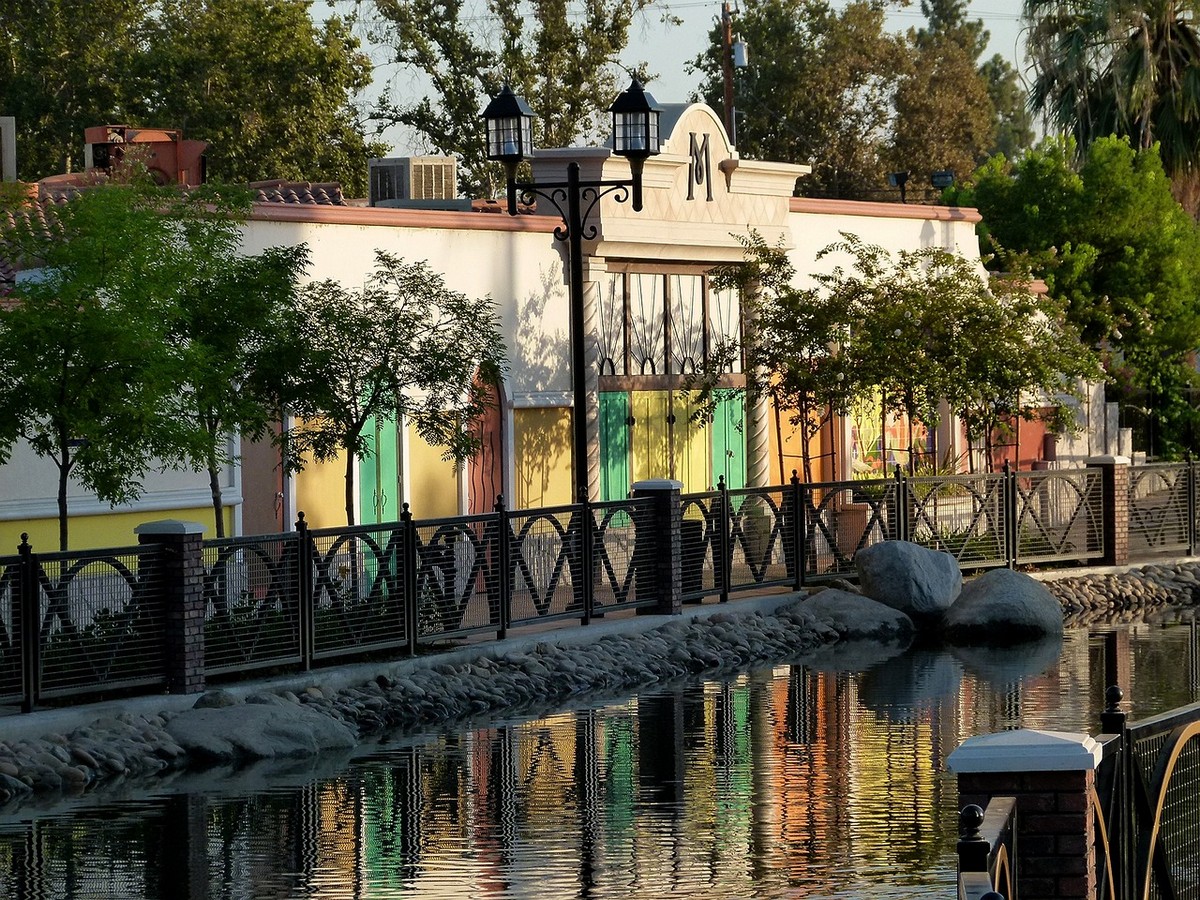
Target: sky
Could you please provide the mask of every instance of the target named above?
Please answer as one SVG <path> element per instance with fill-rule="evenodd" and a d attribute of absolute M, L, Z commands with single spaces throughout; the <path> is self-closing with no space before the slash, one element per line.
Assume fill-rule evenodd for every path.
<path fill-rule="evenodd" d="M 721 17 L 721 0 L 676 0 L 668 3 L 671 14 L 683 22 L 678 25 L 664 25 L 653 9 L 632 26 L 629 45 L 619 61 L 629 69 L 644 61 L 656 76 L 646 87 L 659 103 L 685 102 L 699 85 L 699 73 L 689 73 L 688 64 L 705 48 L 709 32 Z M 1021 26 L 1018 0 L 973 0 L 969 5 L 970 18 L 983 20 L 991 38 L 986 56 L 1000 53 L 1021 70 L 1023 62 L 1023 47 L 1020 37 Z M 379 64 L 376 70 L 376 90 L 390 81 L 396 91 L 421 90 L 421 80 L 386 64 Z M 918 0 L 912 0 L 909 6 L 889 13 L 887 23 L 894 31 L 903 31 L 925 24 Z M 386 132 L 381 138 L 392 147 L 390 155 L 403 156 L 428 152 L 397 127 Z M 316 1 L 311 8 L 314 19 L 329 15 L 329 5 Z M 333 0 L 334 12 L 345 12 L 337 7 L 355 4 L 350 0 Z M 846 0 L 830 0 L 836 9 L 844 6 Z M 749 47 L 749 61 L 754 66 L 754 47 Z M 735 13 L 735 33 L 737 0 L 731 0 Z"/>

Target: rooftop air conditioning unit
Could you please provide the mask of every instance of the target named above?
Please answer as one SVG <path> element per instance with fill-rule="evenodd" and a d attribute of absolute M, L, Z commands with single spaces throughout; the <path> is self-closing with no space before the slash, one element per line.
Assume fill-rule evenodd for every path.
<path fill-rule="evenodd" d="M 375 159 L 369 160 L 369 202 L 371 206 L 382 205 L 393 205 L 388 201 L 439 201 L 454 200 L 457 196 L 456 159 L 451 156 L 419 156 L 414 157 Z"/>

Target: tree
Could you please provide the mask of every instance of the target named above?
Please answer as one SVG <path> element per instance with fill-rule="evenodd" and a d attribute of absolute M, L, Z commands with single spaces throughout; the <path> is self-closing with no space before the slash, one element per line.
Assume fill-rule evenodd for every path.
<path fill-rule="evenodd" d="M 183 129 L 188 137 L 206 140 L 209 176 L 232 183 L 278 178 L 340 182 L 351 196 L 365 196 L 368 157 L 382 155 L 383 146 L 367 142 L 352 100 L 371 83 L 371 62 L 341 19 L 332 17 L 318 27 L 309 15 L 308 5 L 287 0 L 158 0 L 154 14 L 141 23 L 142 50 L 130 62 L 123 109 L 135 122 Z"/>
<path fill-rule="evenodd" d="M 221 467 L 236 460 L 226 448 L 229 434 L 258 438 L 275 419 L 271 395 L 263 386 L 278 380 L 278 367 L 286 364 L 284 326 L 286 310 L 293 307 L 300 273 L 308 266 L 306 247 L 269 248 L 259 255 L 240 255 L 240 219 L 231 211 L 214 208 L 211 215 L 182 223 L 178 261 L 178 298 L 166 335 L 176 355 L 177 387 L 172 399 L 172 417 L 186 427 L 186 444 L 179 451 L 180 460 L 208 473 L 217 538 L 225 537 Z"/>
<path fill-rule="evenodd" d="M 738 33 L 754 48 L 753 63 L 736 85 L 739 126 L 739 152 L 746 157 L 813 164 L 813 173 L 800 181 L 799 190 L 806 195 L 859 199 L 877 197 L 885 183 L 886 168 L 883 157 L 892 114 L 895 73 L 904 65 L 904 40 L 884 30 L 884 2 L 852 0 L 839 12 L 820 0 L 746 0 L 737 22 Z M 714 30 L 709 47 L 693 64 L 704 76 L 699 95 L 712 106 L 720 106 L 722 95 L 720 30 Z"/>
<path fill-rule="evenodd" d="M 714 271 L 712 282 L 714 288 L 737 288 L 743 298 L 743 319 L 754 326 L 745 344 L 747 391 L 753 401 L 767 397 L 778 415 L 787 414 L 791 424 L 799 430 L 804 480 L 813 482 L 811 445 L 833 413 L 843 413 L 862 388 L 853 360 L 842 350 L 856 312 L 852 298 L 815 289 L 801 290 L 792 285 L 796 273 L 784 250 L 767 245 L 758 232 L 741 239 L 746 251 L 746 261 Z M 726 368 L 725 359 L 742 351 L 735 343 L 717 349 L 701 375 L 688 384 L 689 389 L 700 388 L 697 404 L 703 418 L 710 418 L 715 406 L 716 379 Z"/>
<path fill-rule="evenodd" d="M 937 247 L 891 253 L 846 234 L 843 240 L 824 249 L 821 254 L 848 255 L 850 266 L 816 278 L 828 300 L 854 309 L 854 323 L 845 352 L 863 385 L 874 385 L 880 392 L 883 410 L 904 416 L 909 429 L 909 466 L 915 467 L 914 423 L 936 426 L 943 402 L 963 419 L 970 435 L 988 440 L 997 425 L 1013 416 L 1032 417 L 1031 399 L 1056 401 L 1076 393 L 1078 380 L 1097 371 L 1089 351 L 1079 349 L 1077 335 L 1054 302 L 1031 293 L 1027 280 L 1015 279 L 990 283 L 975 262 Z"/>
<path fill-rule="evenodd" d="M 1080 164 L 1073 139 L 1049 141 L 1014 164 L 997 157 L 981 168 L 958 195 L 957 201 L 980 208 L 986 228 L 982 238 L 984 252 L 993 253 L 998 248 L 1029 253 L 1033 274 L 1045 279 L 1052 297 L 1064 303 L 1069 321 L 1079 330 L 1083 347 L 1103 347 L 1111 390 L 1118 399 L 1138 395 L 1153 396 L 1163 439 L 1160 453 L 1178 453 L 1191 414 L 1184 397 L 1194 377 L 1189 357 L 1200 343 L 1200 231 L 1189 215 L 1174 201 L 1156 149 L 1134 150 L 1127 140 L 1112 137 L 1096 139 Z"/>
<path fill-rule="evenodd" d="M 528 4 L 486 0 L 486 18 L 464 8 L 463 0 L 376 0 L 373 39 L 393 50 L 396 61 L 409 70 L 423 74 L 431 82 L 432 95 L 405 102 L 385 93 L 379 114 L 384 123 L 408 125 L 435 151 L 458 156 L 460 184 L 469 195 L 498 196 L 503 190 L 503 173 L 499 165 L 487 162 L 484 131 L 479 122 L 479 112 L 506 83 L 528 100 L 535 113 L 535 142 L 542 146 L 569 146 L 581 138 L 592 136 L 618 89 L 612 61 L 625 46 L 634 16 L 650 7 L 656 0 L 588 0 L 576 16 L 567 0 L 541 0 Z"/>
<path fill-rule="evenodd" d="M 914 55 L 900 75 L 894 101 L 896 114 L 890 151 L 891 167 L 898 171 L 908 171 L 919 177 L 927 177 L 933 170 L 949 170 L 966 175 L 984 160 L 993 140 L 995 114 L 984 78 L 975 63 L 989 39 L 981 20 L 967 20 L 965 0 L 922 0 L 921 8 L 929 27 L 909 31 L 908 40 Z"/>
<path fill-rule="evenodd" d="M 1035 140 L 1032 116 L 1028 108 L 1026 91 L 1020 81 L 1019 73 L 1003 56 L 996 54 L 980 66 L 980 71 L 985 80 L 995 114 L 993 144 L 988 153 L 988 157 L 1000 154 L 1012 160 L 1032 147 Z M 964 178 L 969 174 L 963 171 Z"/>
<path fill-rule="evenodd" d="M 355 522 L 355 461 L 372 456 L 372 437 L 364 431 L 370 418 L 406 416 L 430 444 L 446 447 L 447 458 L 464 459 L 477 449 L 477 439 L 469 426 L 486 411 L 488 400 L 487 386 L 498 378 L 505 359 L 495 306 L 489 298 L 474 299 L 447 287 L 442 277 L 423 262 L 407 263 L 390 253 L 376 251 L 376 268 L 361 290 L 349 290 L 333 280 L 315 281 L 303 290 L 291 321 L 290 357 L 293 362 L 277 388 L 280 401 L 297 423 L 284 434 L 284 462 L 295 471 L 309 458 L 327 462 L 343 456 L 345 464 L 345 502 L 348 525 Z"/>
<path fill-rule="evenodd" d="M 5 3 L 0 38 L 0 95 L 3 99 L 3 113 L 16 118 L 19 137 L 18 175 L 26 181 L 82 168 L 83 129 L 89 126 L 118 123 L 123 111 L 123 88 L 128 60 L 137 53 L 137 31 L 149 10 L 150 0 L 102 0 L 84 3 L 77 0 L 46 0 L 36 3 Z"/>
<path fill-rule="evenodd" d="M 82 167 L 82 140 L 85 127 L 110 124 L 183 129 L 187 137 L 208 141 L 209 175 L 229 182 L 278 178 L 341 181 L 350 193 L 364 193 L 367 157 L 380 154 L 382 146 L 366 142 L 352 102 L 371 80 L 371 65 L 344 23 L 336 18 L 315 26 L 306 4 L 277 0 L 153 0 L 78 2 L 51 0 L 45 3 L 7 3 L 0 43 L 0 95 L 5 98 L 5 112 L 17 118 L 22 178 L 34 179 Z"/>
<path fill-rule="evenodd" d="M 162 323 L 170 319 L 173 288 L 169 266 L 161 264 L 172 255 L 173 227 L 161 212 L 162 192 L 141 182 L 129 185 L 100 185 L 79 193 L 67 205 L 45 209 L 46 222 L 32 207 L 17 210 L 3 236 L 10 254 L 24 261 L 41 263 L 41 277 L 19 282 L 0 309 L 0 358 L 8 361 L 10 381 L 0 398 L 0 458 L 6 459 L 18 437 L 24 439 L 38 456 L 51 459 L 58 470 L 59 549 L 68 548 L 68 484 L 73 477 L 103 500 L 116 504 L 137 498 L 141 490 L 141 478 L 154 456 L 169 455 L 181 440 L 175 423 L 163 410 L 175 383 Z"/>
<path fill-rule="evenodd" d="M 1081 154 L 1096 140 L 1112 134 L 1126 137 L 1143 151 L 1158 143 L 1164 168 L 1172 180 L 1177 195 L 1195 216 L 1200 204 L 1200 184 L 1197 167 L 1200 162 L 1200 38 L 1196 4 L 1187 0 L 1109 0 L 1097 4 L 1088 0 L 1024 0 L 1024 14 L 1028 21 L 1027 48 L 1036 73 L 1030 97 L 1033 108 L 1042 113 L 1048 123 L 1071 133 Z"/>

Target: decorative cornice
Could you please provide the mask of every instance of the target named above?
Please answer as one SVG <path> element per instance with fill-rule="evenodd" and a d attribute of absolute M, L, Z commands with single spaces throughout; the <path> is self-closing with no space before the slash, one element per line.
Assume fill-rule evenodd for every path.
<path fill-rule="evenodd" d="M 398 208 L 311 205 L 306 204 L 255 203 L 250 219 L 257 221 L 321 224 L 515 232 L 552 233 L 558 220 L 549 216 L 497 214 L 478 212 Z"/>
<path fill-rule="evenodd" d="M 880 202 L 809 198 L 791 198 L 790 203 L 790 212 L 823 215 L 866 216 L 880 218 L 895 218 L 972 223 L 980 222 L 982 218 L 977 209 L 966 207 L 954 207 Z"/>

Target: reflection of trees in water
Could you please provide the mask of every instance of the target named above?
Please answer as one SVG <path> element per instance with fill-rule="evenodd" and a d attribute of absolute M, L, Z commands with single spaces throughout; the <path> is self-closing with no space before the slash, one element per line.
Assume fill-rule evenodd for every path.
<path fill-rule="evenodd" d="M 560 896 L 561 885 L 587 883 L 606 895 L 711 897 L 813 893 L 866 896 L 874 884 L 913 886 L 913 895 L 934 896 L 938 878 L 952 877 L 955 794 L 944 760 L 964 736 L 994 730 L 996 722 L 1071 731 L 1099 714 L 1103 662 L 1099 636 L 1071 632 L 1061 655 L 1031 646 L 1006 652 L 975 650 L 937 658 L 927 649 L 886 659 L 866 672 L 779 665 L 740 676 L 674 684 L 599 707 L 446 735 L 400 738 L 335 777 L 311 777 L 307 760 L 280 776 L 245 773 L 247 785 L 274 784 L 272 791 L 229 798 L 239 775 L 213 774 L 212 790 L 0 827 L 0 897 L 60 896 L 68 870 L 81 897 L 98 885 L 121 897 L 231 898 L 436 890 L 463 895 L 482 885 L 544 884 L 544 896 Z M 1128 647 L 1133 691 L 1176 706 L 1181 654 L 1186 653 L 1187 627 L 1135 630 Z"/>

